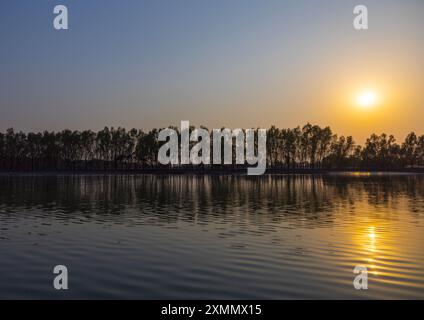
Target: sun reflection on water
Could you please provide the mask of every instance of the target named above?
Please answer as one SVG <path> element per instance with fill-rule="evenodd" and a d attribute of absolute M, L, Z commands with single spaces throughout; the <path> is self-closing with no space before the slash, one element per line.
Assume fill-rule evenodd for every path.
<path fill-rule="evenodd" d="M 354 242 L 358 247 L 356 260 L 364 262 L 368 269 L 368 273 L 371 275 L 378 276 L 382 282 L 384 278 L 393 276 L 393 257 L 401 255 L 400 246 L 396 245 L 396 238 L 398 235 L 391 224 L 392 222 L 384 221 L 367 221 L 363 227 L 359 227 L 354 237 Z"/>
<path fill-rule="evenodd" d="M 367 258 L 369 265 L 368 264 L 369 272 L 370 273 L 375 275 L 379 274 L 377 270 L 378 268 L 376 264 L 375 260 L 378 254 L 377 245 L 377 237 L 376 230 L 375 226 L 369 226 L 367 231 L 366 234 L 367 238 L 365 242 L 365 250 L 367 253 L 369 257 Z"/>

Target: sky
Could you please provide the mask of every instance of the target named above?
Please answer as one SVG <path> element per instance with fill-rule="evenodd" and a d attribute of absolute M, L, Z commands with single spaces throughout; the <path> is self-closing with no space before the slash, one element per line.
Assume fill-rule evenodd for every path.
<path fill-rule="evenodd" d="M 193 0 L 5 0 L 0 3 L 0 131 L 10 127 L 24 131 L 101 129 L 105 126 L 147 129 L 172 125 L 179 126 L 181 120 L 189 120 L 194 126 L 204 125 L 210 128 L 293 127 L 309 122 L 332 128 L 334 133 L 354 136 L 356 142 L 363 142 L 369 134 L 387 132 L 395 135 L 401 141 L 410 130 L 424 135 L 424 37 L 424 1 L 420 0 Z M 367 5 L 369 12 L 369 30 L 359 32 L 353 28 L 353 8 L 359 4 Z M 69 29 L 60 31 L 53 29 L 53 7 L 59 4 L 67 5 L 69 13 Z M 378 97 L 378 103 L 371 108 L 362 108 L 355 104 L 355 97 L 365 90 L 372 90 Z"/>

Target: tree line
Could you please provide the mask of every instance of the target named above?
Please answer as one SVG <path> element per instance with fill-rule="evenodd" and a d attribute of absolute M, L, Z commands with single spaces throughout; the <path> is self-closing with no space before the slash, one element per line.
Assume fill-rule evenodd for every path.
<path fill-rule="evenodd" d="M 159 128 L 146 132 L 137 129 L 113 128 L 106 127 L 98 132 L 89 130 L 79 131 L 64 130 L 59 132 L 46 131 L 35 133 L 15 132 L 12 128 L 0 134 L 0 171 L 20 171 L 79 170 L 83 171 L 100 170 L 106 171 L 119 170 L 138 170 L 167 167 L 158 163 L 158 151 L 163 142 L 158 141 Z M 393 135 L 384 134 L 379 135 L 373 134 L 368 138 L 363 146 L 356 144 L 351 136 L 338 136 L 328 127 L 322 127 L 308 123 L 302 127 L 283 129 L 272 126 L 267 132 L 267 167 L 285 170 L 308 169 L 362 169 L 389 170 L 411 168 L 424 166 L 424 135 L 418 136 L 413 132 L 409 133 L 402 143 L 397 143 Z M 212 168 L 221 167 L 212 164 Z"/>

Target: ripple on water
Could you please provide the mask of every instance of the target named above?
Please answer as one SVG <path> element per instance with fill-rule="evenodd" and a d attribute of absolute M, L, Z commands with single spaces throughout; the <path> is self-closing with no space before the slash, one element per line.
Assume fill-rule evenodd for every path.
<path fill-rule="evenodd" d="M 76 176 L 0 176 L 0 298 L 205 298 L 256 299 L 365 298 L 424 298 L 424 175 L 373 175 L 288 176 L 280 175 L 259 177 L 227 176 L 80 175 Z M 52 288 L 52 268 L 58 264 L 68 265 L 73 289 L 59 295 Z M 357 265 L 367 266 L 369 273 L 369 288 L 366 292 L 353 290 L 353 268 Z"/>

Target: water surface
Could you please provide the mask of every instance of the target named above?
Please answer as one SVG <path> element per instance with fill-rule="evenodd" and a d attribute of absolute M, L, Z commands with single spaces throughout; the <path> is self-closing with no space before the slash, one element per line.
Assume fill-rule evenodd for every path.
<path fill-rule="evenodd" d="M 93 298 L 234 299 L 387 298 L 424 298 L 424 175 L 379 175 L 349 174 L 341 175 L 307 176 L 269 175 L 258 177 L 235 176 L 111 175 L 0 175 L 0 298 Z M 53 290 L 53 267 L 60 264 L 67 265 L 69 272 L 69 291 Z M 369 273 L 369 290 L 359 292 L 353 288 L 353 268 L 357 265 L 367 266 Z"/>

